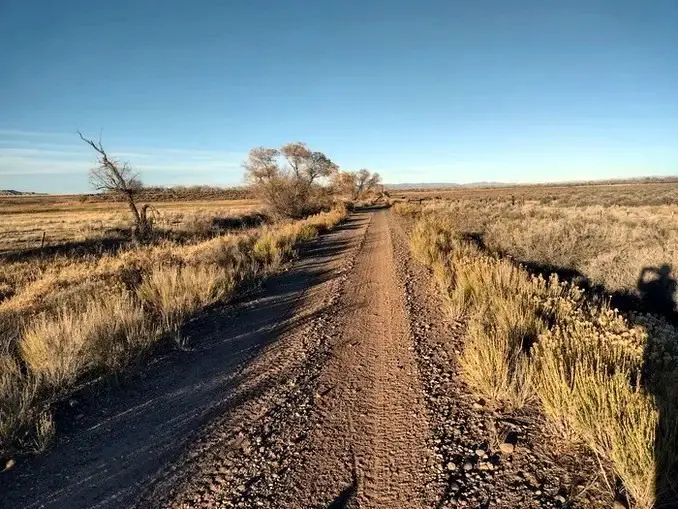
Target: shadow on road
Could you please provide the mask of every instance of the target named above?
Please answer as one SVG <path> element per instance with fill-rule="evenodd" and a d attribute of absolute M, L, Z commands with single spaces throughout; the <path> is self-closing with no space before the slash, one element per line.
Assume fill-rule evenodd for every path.
<path fill-rule="evenodd" d="M 234 398 L 234 392 L 242 381 L 242 373 L 250 361 L 267 346 L 278 340 L 288 330 L 302 325 L 314 316 L 301 310 L 309 291 L 333 277 L 335 263 L 351 245 L 351 229 L 362 228 L 365 217 L 351 221 L 302 248 L 299 259 L 288 272 L 268 278 L 255 293 L 232 305 L 214 309 L 190 322 L 182 331 L 192 349 L 188 351 L 173 351 L 151 360 L 140 370 L 116 384 L 98 382 L 80 394 L 57 417 L 57 441 L 45 455 L 22 459 L 12 471 L 0 475 L 0 506 L 31 508 L 125 507 L 131 504 L 145 485 L 163 465 L 177 457 L 203 424 L 269 389 L 276 381 L 264 379 L 251 390 Z"/>
<path fill-rule="evenodd" d="M 343 489 L 341 493 L 327 506 L 327 509 L 348 509 L 351 503 L 354 499 L 357 493 L 357 483 L 355 480 L 352 484 Z"/>

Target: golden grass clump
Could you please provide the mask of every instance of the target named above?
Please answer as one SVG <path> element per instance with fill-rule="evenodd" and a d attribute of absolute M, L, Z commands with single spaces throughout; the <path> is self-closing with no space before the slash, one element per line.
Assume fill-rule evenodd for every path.
<path fill-rule="evenodd" d="M 270 267 L 278 267 L 281 263 L 292 255 L 293 248 L 297 234 L 297 230 L 296 225 L 286 225 L 279 229 L 268 229 L 262 233 L 254 245 L 253 250 L 254 257 L 263 264 Z"/>
<path fill-rule="evenodd" d="M 23 371 L 19 360 L 14 355 L 0 354 L 0 457 L 8 447 L 4 444 L 10 444 L 20 442 L 26 432 L 32 425 L 35 420 L 37 411 L 36 405 L 37 395 L 37 381 L 33 375 Z"/>
<path fill-rule="evenodd" d="M 262 263 L 272 268 L 278 267 L 281 263 L 293 255 L 294 246 L 298 243 L 308 241 L 322 232 L 329 230 L 346 216 L 347 212 L 343 204 L 329 212 L 316 214 L 306 219 L 294 222 L 287 223 L 274 228 L 264 228 L 253 247 L 254 257 Z"/>
<path fill-rule="evenodd" d="M 392 204 L 392 208 L 395 213 L 407 217 L 416 218 L 419 214 L 421 210 L 421 207 L 406 201 L 398 201 Z"/>
<path fill-rule="evenodd" d="M 536 385 L 542 408 L 553 424 L 568 436 L 580 439 L 599 455 L 608 459 L 639 507 L 652 507 L 656 492 L 655 431 L 658 425 L 659 414 L 653 397 L 642 385 L 646 332 L 642 327 L 629 325 L 618 313 L 603 306 L 587 310 L 580 309 L 561 320 L 558 326 L 542 333 L 533 351 L 538 381 Z"/>
<path fill-rule="evenodd" d="M 323 233 L 332 229 L 337 224 L 347 217 L 349 211 L 346 204 L 342 202 L 337 202 L 332 210 L 311 216 L 304 221 L 305 223 L 318 229 L 318 233 Z"/>
<path fill-rule="evenodd" d="M 430 214 L 422 217 L 415 225 L 410 237 L 410 243 L 413 251 L 420 261 L 427 263 L 442 262 L 446 256 L 453 252 L 453 247 L 459 244 L 456 229 L 453 224 L 451 216 L 439 214 Z"/>
<path fill-rule="evenodd" d="M 145 348 L 155 339 L 155 333 L 141 306 L 128 295 L 121 294 L 92 299 L 80 310 L 61 308 L 55 313 L 44 313 L 23 330 L 19 346 L 21 357 L 31 372 L 37 376 L 41 382 L 55 388 L 71 386 L 78 378 L 89 371 L 99 368 L 106 368 L 114 371 L 124 365 L 127 356 Z"/>
<path fill-rule="evenodd" d="M 492 401 L 498 401 L 513 407 L 522 407 L 531 398 L 532 372 L 527 356 L 532 343 L 544 328 L 545 324 L 538 311 L 538 301 L 534 298 L 536 291 L 543 291 L 543 285 L 533 288 L 529 279 L 524 279 L 520 270 L 503 261 L 487 257 L 463 258 L 454 264 L 454 280 L 449 292 L 450 300 L 454 303 L 453 312 L 459 316 L 465 308 L 468 314 L 468 335 L 460 361 L 460 365 L 467 379 L 483 396 Z"/>
<path fill-rule="evenodd" d="M 236 279 L 231 273 L 216 266 L 196 265 L 198 266 L 158 266 L 147 276 L 143 280 L 137 290 L 137 294 L 141 302 L 149 307 L 161 317 L 164 330 L 169 331 L 176 331 L 187 318 L 199 310 L 224 299 L 231 294 L 235 287 Z"/>

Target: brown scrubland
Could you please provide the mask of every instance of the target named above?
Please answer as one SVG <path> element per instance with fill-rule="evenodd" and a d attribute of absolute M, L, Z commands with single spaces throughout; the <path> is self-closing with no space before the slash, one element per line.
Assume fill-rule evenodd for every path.
<path fill-rule="evenodd" d="M 0 198 L 0 253 L 16 252 L 18 257 L 25 256 L 28 251 L 65 250 L 89 245 L 97 248 L 129 240 L 130 226 L 128 212 L 124 204 L 114 200 L 91 200 L 83 201 L 76 196 L 56 196 Z M 253 199 L 239 200 L 184 200 L 173 201 L 151 201 L 153 209 L 151 213 L 158 236 L 190 237 L 201 232 L 208 234 L 217 230 L 221 224 L 231 226 L 249 214 L 255 214 L 263 209 L 262 202 Z"/>
<path fill-rule="evenodd" d="M 164 337 L 180 342 L 179 327 L 198 311 L 218 302 L 229 301 L 238 289 L 277 269 L 293 255 L 295 246 L 332 227 L 346 215 L 342 207 L 297 221 L 288 221 L 241 230 L 221 231 L 206 241 L 203 234 L 178 240 L 164 239 L 149 244 L 120 246 L 116 251 L 77 252 L 5 260 L 0 266 L 1 295 L 0 302 L 0 456 L 17 449 L 43 449 L 54 431 L 50 415 L 51 404 L 64 398 L 82 382 L 97 376 L 119 372 Z"/>
<path fill-rule="evenodd" d="M 463 199 L 485 202 L 495 201 L 534 202 L 565 206 L 604 205 L 625 205 L 629 206 L 650 205 L 674 205 L 678 199 L 678 183 L 675 178 L 668 178 L 663 181 L 651 180 L 647 182 L 623 181 L 614 183 L 522 185 L 495 187 L 459 187 L 436 189 L 423 189 L 393 190 L 391 194 L 394 198 L 415 199 L 444 199 L 448 200 Z"/>

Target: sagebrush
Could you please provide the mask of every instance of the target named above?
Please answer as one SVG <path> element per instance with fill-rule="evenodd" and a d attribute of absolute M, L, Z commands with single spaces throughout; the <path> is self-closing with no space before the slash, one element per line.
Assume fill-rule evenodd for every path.
<path fill-rule="evenodd" d="M 574 284 L 560 281 L 555 273 L 548 279 L 530 273 L 510 260 L 488 253 L 467 237 L 463 225 L 465 218 L 445 208 L 416 214 L 418 219 L 411 235 L 412 248 L 419 259 L 430 265 L 452 313 L 467 323 L 467 339 L 459 361 L 466 379 L 473 388 L 495 404 L 514 408 L 534 403 L 547 415 L 553 427 L 562 437 L 583 442 L 595 453 L 610 463 L 637 507 L 651 508 L 658 501 L 675 500 L 677 484 L 678 430 L 675 383 L 678 363 L 678 331 L 662 319 L 642 314 L 624 316 L 603 301 L 590 298 Z"/>

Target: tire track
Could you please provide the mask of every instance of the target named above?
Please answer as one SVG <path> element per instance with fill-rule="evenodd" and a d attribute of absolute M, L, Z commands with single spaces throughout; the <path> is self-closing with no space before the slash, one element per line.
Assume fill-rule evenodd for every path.
<path fill-rule="evenodd" d="M 332 398 L 319 402 L 317 421 L 311 439 L 310 453 L 292 478 L 298 507 L 416 508 L 432 506 L 431 487 L 433 458 L 427 448 L 428 426 L 416 364 L 413 358 L 404 291 L 394 268 L 393 247 L 385 210 L 373 213 L 362 250 L 358 255 L 337 313 L 341 331 L 334 341 L 331 358 L 319 385 L 332 391 Z M 331 505 L 353 488 L 352 500 L 340 505 Z"/>

